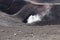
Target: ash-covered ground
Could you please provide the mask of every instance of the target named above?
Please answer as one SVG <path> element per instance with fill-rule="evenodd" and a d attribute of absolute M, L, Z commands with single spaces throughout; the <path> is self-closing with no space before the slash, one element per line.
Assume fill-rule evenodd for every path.
<path fill-rule="evenodd" d="M 60 40 L 60 25 L 55 25 L 57 24 L 53 25 L 42 25 L 44 26 L 38 25 L 28 25 L 21 22 L 20 19 L 18 19 L 9 15 L 2 12 L 0 12 L 0 40 Z"/>

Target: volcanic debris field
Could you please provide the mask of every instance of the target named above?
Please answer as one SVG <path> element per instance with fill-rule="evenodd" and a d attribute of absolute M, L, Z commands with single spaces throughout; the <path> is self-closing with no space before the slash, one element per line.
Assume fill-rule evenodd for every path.
<path fill-rule="evenodd" d="M 49 25 L 51 24 L 47 25 L 29 25 L 21 22 L 21 20 L 15 17 L 13 17 L 3 12 L 0 12 L 0 40 L 60 40 L 60 25 L 58 24 L 52 25 L 54 24 Z"/>

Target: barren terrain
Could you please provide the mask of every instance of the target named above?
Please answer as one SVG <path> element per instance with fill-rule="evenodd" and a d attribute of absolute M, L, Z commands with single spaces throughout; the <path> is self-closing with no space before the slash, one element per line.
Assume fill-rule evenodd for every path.
<path fill-rule="evenodd" d="M 20 19 L 18 19 L 14 17 L 12 17 L 2 12 L 0 12 L 0 40 L 60 40 L 60 25 L 46 25 L 42 26 L 36 25 L 38 26 L 34 25 L 28 25 L 21 22 Z"/>

